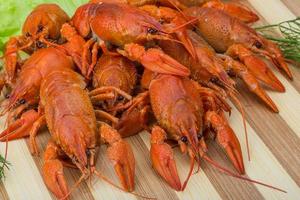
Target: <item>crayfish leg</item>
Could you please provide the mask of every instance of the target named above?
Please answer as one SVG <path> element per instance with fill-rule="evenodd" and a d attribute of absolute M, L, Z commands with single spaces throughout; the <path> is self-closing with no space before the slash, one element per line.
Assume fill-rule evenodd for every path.
<path fill-rule="evenodd" d="M 46 125 L 46 120 L 45 115 L 41 115 L 33 124 L 29 134 L 30 136 L 30 143 L 31 153 L 33 154 L 37 154 L 39 153 L 37 144 L 36 143 L 36 139 L 35 141 L 36 135 L 37 135 L 39 130 L 42 126 Z"/>
<path fill-rule="evenodd" d="M 137 96 L 130 102 L 128 102 L 129 106 L 122 114 L 118 122 L 114 127 L 115 128 L 116 128 L 122 137 L 126 137 L 134 135 L 139 133 L 139 132 L 143 130 L 147 130 L 147 125 L 149 117 L 150 108 L 149 101 L 149 93 L 147 92 L 143 92 L 145 93 L 141 93 Z M 124 105 L 125 108 L 128 105 Z"/>

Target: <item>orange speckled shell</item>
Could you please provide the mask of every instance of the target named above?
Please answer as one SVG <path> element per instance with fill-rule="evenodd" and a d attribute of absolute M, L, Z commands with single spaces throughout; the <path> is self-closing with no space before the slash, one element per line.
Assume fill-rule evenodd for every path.
<path fill-rule="evenodd" d="M 33 55 L 29 57 L 22 67 L 22 69 L 17 78 L 16 84 L 11 93 L 10 101 L 14 101 L 20 99 L 18 98 L 25 97 L 21 95 L 27 94 L 26 95 L 25 99 L 31 99 L 38 96 L 41 83 L 42 79 L 53 70 L 61 68 L 75 68 L 72 59 L 63 52 L 53 47 L 48 48 L 40 49 L 36 51 Z"/>
<path fill-rule="evenodd" d="M 120 56 L 110 56 L 102 55 L 97 64 L 94 70 L 93 77 L 93 87 L 96 88 L 103 86 L 113 86 L 122 90 L 130 94 L 131 94 L 133 90 L 137 80 L 137 74 L 135 66 L 131 61 L 124 57 Z"/>
<path fill-rule="evenodd" d="M 64 152 L 71 158 L 75 156 L 78 161 L 85 167 L 87 163 L 87 159 L 86 150 L 89 148 L 95 148 L 97 140 L 96 133 L 96 119 L 91 101 L 90 100 L 88 94 L 85 90 L 85 85 L 84 78 L 72 70 L 65 68 L 60 69 L 52 72 L 45 77 L 41 86 L 40 97 L 41 95 L 41 104 L 44 108 L 48 127 L 51 134 L 55 142 L 60 145 Z"/>
<path fill-rule="evenodd" d="M 206 41 L 218 52 L 224 52 L 232 45 L 238 43 L 242 43 L 247 46 L 251 46 L 255 41 L 259 39 L 257 33 L 251 28 L 239 20 L 235 18 L 230 16 L 223 12 L 216 9 L 210 8 L 193 7 L 186 10 L 185 9 L 185 13 L 191 16 L 199 18 L 197 26 L 199 31 Z"/>

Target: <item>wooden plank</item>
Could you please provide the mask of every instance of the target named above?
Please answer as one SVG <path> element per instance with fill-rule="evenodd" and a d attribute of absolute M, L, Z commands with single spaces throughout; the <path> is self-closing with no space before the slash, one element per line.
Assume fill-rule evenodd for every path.
<path fill-rule="evenodd" d="M 257 0 L 248 0 L 249 3 L 265 18 L 267 22 L 272 24 L 292 19 L 296 18 L 295 17 L 295 15 L 280 1 L 282 0 L 263 0 L 265 1 Z"/>
<path fill-rule="evenodd" d="M 300 16 L 300 1 L 296 0 L 282 0 L 282 1 L 288 8 L 288 9 L 292 11 L 294 15 L 299 16 Z"/>
<path fill-rule="evenodd" d="M 255 185 L 265 199 L 297 199 L 300 193 L 300 189 L 293 179 L 291 178 L 272 153 L 258 135 L 257 132 L 252 129 L 248 123 L 248 132 L 250 137 L 249 139 L 251 158 L 250 162 L 244 157 L 246 173 L 250 178 L 258 180 L 281 188 L 287 190 L 287 194 L 275 191 L 271 189 L 266 188 L 259 185 Z M 242 119 L 238 111 L 234 108 L 230 117 L 229 122 L 237 135 L 242 144 L 242 149 L 245 155 L 246 153 L 246 148 L 245 143 L 244 128 L 242 124 Z M 299 163 L 295 163 L 294 167 L 299 169 Z"/>
<path fill-rule="evenodd" d="M 288 125 L 280 115 L 272 113 L 265 106 L 262 102 L 259 101 L 255 95 L 251 95 L 245 87 L 238 87 L 242 97 L 241 101 L 245 107 L 246 113 L 246 117 L 249 123 L 270 150 L 281 164 L 299 185 L 300 183 L 300 177 L 298 172 L 297 165 L 300 166 L 300 139 L 296 134 Z"/>
<path fill-rule="evenodd" d="M 4 185 L 2 181 L 0 183 L 0 199 L 6 200 L 10 198 L 9 197 L 6 190 Z M 5 182 L 5 179 L 4 180 Z"/>
<path fill-rule="evenodd" d="M 8 159 L 12 164 L 9 170 L 6 171 L 6 177 L 7 177 L 3 183 L 10 199 L 19 200 L 36 198 L 37 199 L 41 199 L 50 200 L 52 199 L 42 179 L 30 153 L 29 152 L 26 144 L 24 140 L 19 140 L 17 141 L 13 141 L 9 143 L 9 149 L 11 149 L 8 154 Z M 0 153 L 3 154 L 4 152 L 4 145 L 1 145 L 0 149 Z"/>

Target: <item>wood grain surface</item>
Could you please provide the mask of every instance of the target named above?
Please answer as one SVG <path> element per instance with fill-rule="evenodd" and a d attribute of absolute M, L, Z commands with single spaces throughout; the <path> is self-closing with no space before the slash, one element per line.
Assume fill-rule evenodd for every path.
<path fill-rule="evenodd" d="M 233 105 L 232 115 L 228 118 L 231 125 L 241 142 L 246 170 L 246 176 L 285 189 L 288 193 L 282 193 L 254 184 L 236 179 L 223 174 L 204 161 L 201 165 L 201 170 L 192 176 L 185 192 L 177 192 L 169 188 L 153 170 L 149 158 L 150 145 L 148 132 L 143 132 L 133 137 L 126 139 L 132 147 L 136 158 L 136 177 L 135 192 L 146 196 L 164 199 L 204 200 L 209 199 L 215 200 L 220 199 L 253 199 L 257 200 L 264 199 L 280 199 L 293 200 L 300 199 L 300 89 L 300 67 L 290 66 L 294 76 L 294 81 L 288 80 L 274 68 L 274 72 L 286 88 L 286 93 L 267 92 L 278 106 L 281 113 L 275 115 L 259 101 L 254 95 L 249 93 L 243 84 L 239 82 L 240 99 L 245 107 L 249 137 L 251 161 L 247 161 L 244 133 L 241 115 Z M 41 174 L 42 156 L 36 157 L 31 156 L 26 139 L 10 142 L 9 147 L 8 160 L 13 164 L 6 173 L 6 179 L 0 183 L 0 200 L 25 200 L 56 199 L 44 184 Z M 293 19 L 300 14 L 300 0 L 242 0 L 241 3 L 251 8 L 259 14 L 261 19 L 256 25 L 277 23 L 286 20 Z M 108 199 L 140 199 L 133 195 L 117 190 L 101 180 L 93 178 L 90 184 L 88 181 L 81 184 L 71 195 L 71 199 L 77 200 Z M 97 161 L 96 167 L 118 184 L 118 181 L 111 166 L 104 153 L 106 147 L 102 146 Z M 231 164 L 220 147 L 211 141 L 208 155 L 222 165 L 234 171 Z M 175 149 L 175 155 L 180 176 L 183 180 L 187 175 L 189 168 L 189 162 L 188 158 Z M 65 172 L 68 183 L 71 187 L 79 179 L 80 174 L 77 170 L 65 168 Z M 38 144 L 42 154 L 50 135 L 44 130 L 38 137 Z M 5 145 L 0 143 L 0 153 L 4 153 Z M 0 126 L 4 129 L 4 119 L 1 119 Z"/>

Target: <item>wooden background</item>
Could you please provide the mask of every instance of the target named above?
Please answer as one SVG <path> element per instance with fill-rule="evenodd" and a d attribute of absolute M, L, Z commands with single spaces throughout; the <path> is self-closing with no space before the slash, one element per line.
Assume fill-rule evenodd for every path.
<path fill-rule="evenodd" d="M 149 134 L 144 132 L 128 140 L 133 148 L 136 159 L 136 179 L 135 192 L 160 199 L 199 199 L 203 200 L 210 199 L 214 200 L 221 199 L 300 199 L 300 94 L 300 67 L 291 66 L 294 76 L 294 81 L 289 81 L 275 70 L 276 74 L 286 87 L 286 93 L 268 92 L 280 109 L 279 115 L 272 113 L 241 85 L 241 100 L 246 108 L 248 127 L 250 139 L 251 162 L 247 161 L 242 120 L 238 111 L 234 108 L 229 121 L 241 141 L 247 177 L 259 180 L 287 190 L 287 194 L 282 193 L 260 186 L 238 180 L 221 173 L 203 161 L 201 171 L 193 176 L 184 192 L 176 192 L 169 188 L 152 169 L 149 157 Z M 8 159 L 12 164 L 10 170 L 6 172 L 6 179 L 0 185 L 0 199 L 24 200 L 55 199 L 53 195 L 48 191 L 41 176 L 42 157 L 31 157 L 26 139 L 9 143 Z M 270 24 L 292 19 L 300 15 L 300 0 L 249 0 L 241 2 L 252 8 L 260 14 L 262 20 L 257 24 Z M 95 178 L 94 178 L 91 185 L 87 183 L 82 183 L 79 188 L 72 193 L 72 199 L 81 200 L 90 199 L 137 199 L 137 197 L 120 191 Z M 97 168 L 117 182 L 110 164 L 104 156 L 105 147 L 101 148 L 99 155 Z M 232 169 L 231 165 L 224 153 L 217 145 L 211 143 L 209 155 L 221 164 Z M 176 150 L 177 165 L 183 181 L 189 168 L 188 159 Z M 66 169 L 65 173 L 70 186 L 81 176 L 76 170 Z M 49 137 L 46 131 L 38 136 L 39 149 L 44 149 Z M 3 155 L 5 145 L 0 143 L 0 151 Z M 2 118 L 0 127 L 4 128 Z"/>

